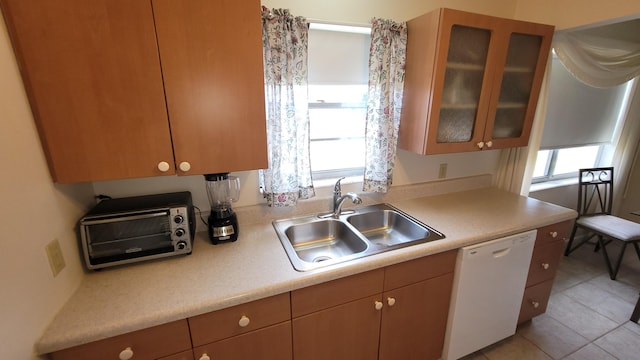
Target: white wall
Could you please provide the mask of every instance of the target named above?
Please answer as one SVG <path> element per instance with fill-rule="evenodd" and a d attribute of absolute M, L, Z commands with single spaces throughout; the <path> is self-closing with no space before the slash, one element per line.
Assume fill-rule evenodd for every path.
<path fill-rule="evenodd" d="M 34 357 L 32 349 L 34 342 L 78 285 L 83 275 L 80 259 L 78 255 L 74 227 L 76 220 L 81 216 L 92 196 L 91 185 L 77 185 L 57 186 L 52 183 L 41 148 L 3 20 L 0 15 L 0 111 L 2 130 L 0 134 L 0 163 L 4 164 L 0 182 L 0 217 L 5 225 L 0 238 L 0 353 L 0 359 L 22 360 Z M 48 264 L 44 246 L 54 238 L 59 240 L 67 266 L 54 278 Z"/>

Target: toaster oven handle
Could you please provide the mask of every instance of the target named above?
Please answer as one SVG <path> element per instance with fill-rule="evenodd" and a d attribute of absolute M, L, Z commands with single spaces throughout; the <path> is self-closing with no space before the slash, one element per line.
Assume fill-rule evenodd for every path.
<path fill-rule="evenodd" d="M 121 221 L 137 220 L 141 219 L 158 217 L 163 216 L 167 216 L 169 212 L 167 210 L 162 212 L 155 212 L 146 214 L 142 214 L 127 216 L 118 216 L 116 220 Z M 86 219 L 81 221 L 81 224 L 86 225 L 91 225 L 108 223 L 112 223 L 116 217 L 110 217 L 108 218 L 100 218 L 93 220 Z"/>

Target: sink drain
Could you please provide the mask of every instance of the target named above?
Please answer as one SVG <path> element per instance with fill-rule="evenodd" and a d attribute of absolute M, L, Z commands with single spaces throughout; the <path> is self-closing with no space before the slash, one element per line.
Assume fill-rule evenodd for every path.
<path fill-rule="evenodd" d="M 328 256 L 320 256 L 313 259 L 314 264 L 315 263 L 324 261 L 331 260 L 332 258 Z"/>

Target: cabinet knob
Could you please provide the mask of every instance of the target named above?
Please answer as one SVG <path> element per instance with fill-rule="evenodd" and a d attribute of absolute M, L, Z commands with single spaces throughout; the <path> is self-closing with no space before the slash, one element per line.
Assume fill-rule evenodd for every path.
<path fill-rule="evenodd" d="M 240 319 L 238 323 L 240 327 L 245 327 L 249 325 L 250 321 L 250 320 L 247 316 L 243 315 Z"/>
<path fill-rule="evenodd" d="M 476 144 L 479 149 L 482 149 L 484 147 L 485 143 L 481 141 L 482 142 L 479 142 Z"/>
<path fill-rule="evenodd" d="M 122 350 L 119 354 L 119 359 L 122 360 L 127 360 L 132 359 L 134 354 L 132 349 L 129 347 L 125 348 L 127 349 Z"/>
<path fill-rule="evenodd" d="M 396 301 L 396 299 L 392 297 L 388 297 L 387 300 L 387 302 L 390 307 L 395 305 Z"/>
<path fill-rule="evenodd" d="M 167 172 L 170 168 L 170 166 L 168 162 L 162 161 L 163 162 L 159 162 L 157 166 L 158 170 L 162 172 Z"/>
<path fill-rule="evenodd" d="M 191 168 L 191 166 L 189 162 L 181 162 L 179 165 L 179 169 L 184 172 L 186 172 L 190 170 Z"/>
<path fill-rule="evenodd" d="M 539 302 L 535 301 L 531 301 L 531 305 L 535 308 L 537 309 L 539 306 L 540 305 Z"/>
<path fill-rule="evenodd" d="M 557 232 L 553 231 L 548 234 L 553 238 L 556 238 L 558 234 Z"/>
<path fill-rule="evenodd" d="M 550 264 L 548 263 L 542 263 L 541 265 L 544 270 L 548 270 L 550 266 Z"/>
<path fill-rule="evenodd" d="M 375 304 L 375 309 L 377 310 L 381 310 L 383 307 L 383 303 L 380 301 L 375 301 L 374 306 Z"/>
<path fill-rule="evenodd" d="M 206 354 L 208 353 L 204 353 L 200 356 L 199 360 L 211 360 L 211 358 Z"/>
<path fill-rule="evenodd" d="M 489 141 L 484 144 L 488 147 L 486 148 L 491 148 L 493 144 L 492 145 L 492 141 Z"/>

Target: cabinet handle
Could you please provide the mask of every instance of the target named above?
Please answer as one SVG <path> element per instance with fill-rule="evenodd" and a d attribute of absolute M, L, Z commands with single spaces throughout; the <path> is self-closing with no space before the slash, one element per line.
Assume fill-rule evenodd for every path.
<path fill-rule="evenodd" d="M 542 263 L 541 265 L 544 270 L 548 270 L 550 266 L 550 264 L 548 263 Z"/>
<path fill-rule="evenodd" d="M 247 316 L 243 315 L 240 319 L 238 323 L 240 327 L 245 327 L 249 325 L 250 321 L 250 320 Z"/>
<path fill-rule="evenodd" d="M 488 141 L 487 143 L 486 141 L 486 146 L 489 148 L 491 148 L 493 144 L 492 145 L 492 141 Z"/>
<path fill-rule="evenodd" d="M 557 232 L 553 231 L 548 234 L 553 238 L 556 238 L 558 234 Z"/>
<path fill-rule="evenodd" d="M 179 165 L 180 170 L 184 172 L 188 172 L 191 168 L 191 166 L 189 162 L 181 162 Z"/>
<path fill-rule="evenodd" d="M 539 302 L 535 301 L 531 301 L 531 305 L 535 308 L 537 309 L 539 306 L 540 305 Z"/>
<path fill-rule="evenodd" d="M 170 166 L 168 162 L 162 161 L 163 162 L 159 162 L 157 166 L 158 170 L 162 172 L 167 172 L 170 168 Z"/>
<path fill-rule="evenodd" d="M 388 297 L 387 300 L 387 302 L 390 307 L 395 305 L 396 301 L 396 299 L 392 297 Z"/>
<path fill-rule="evenodd" d="M 204 353 L 200 356 L 199 360 L 211 360 L 211 358 L 206 354 L 208 353 Z"/>
<path fill-rule="evenodd" d="M 129 347 L 125 348 L 127 349 L 122 350 L 119 354 L 119 359 L 122 360 L 127 360 L 132 359 L 134 354 L 132 349 Z"/>
<path fill-rule="evenodd" d="M 383 303 L 380 301 L 375 301 L 374 306 L 375 304 L 375 309 L 379 311 L 380 310 L 383 308 Z"/>
<path fill-rule="evenodd" d="M 482 142 L 479 142 L 476 144 L 479 149 L 482 149 L 484 147 L 485 143 L 481 141 Z"/>

